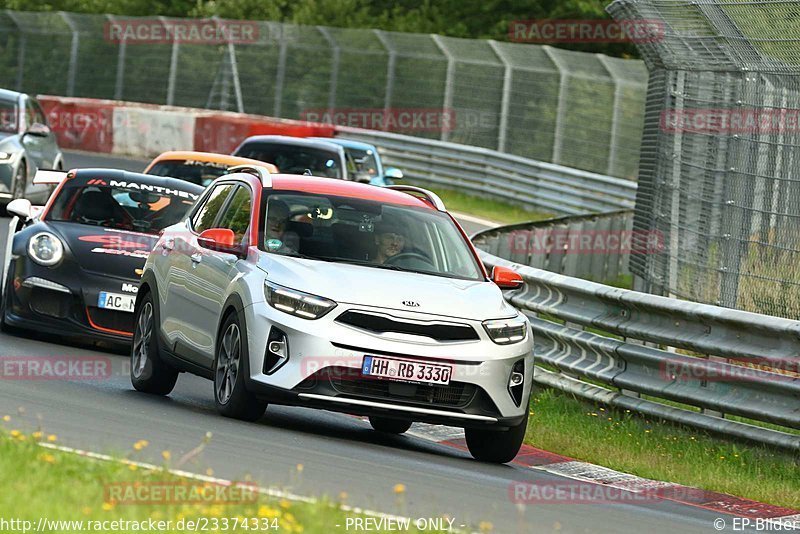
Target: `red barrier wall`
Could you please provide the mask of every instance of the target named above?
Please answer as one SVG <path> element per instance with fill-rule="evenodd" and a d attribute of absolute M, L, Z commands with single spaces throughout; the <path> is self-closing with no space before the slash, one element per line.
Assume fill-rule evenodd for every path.
<path fill-rule="evenodd" d="M 111 101 L 80 99 L 68 99 L 56 97 L 43 96 L 38 99 L 47 115 L 50 126 L 57 138 L 61 148 L 84 150 L 94 152 L 109 153 L 113 151 L 114 110 L 115 104 Z"/>

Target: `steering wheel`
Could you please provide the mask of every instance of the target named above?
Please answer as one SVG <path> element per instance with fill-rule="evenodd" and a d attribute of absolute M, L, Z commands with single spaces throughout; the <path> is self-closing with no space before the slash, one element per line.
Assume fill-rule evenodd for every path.
<path fill-rule="evenodd" d="M 387 259 L 383 264 L 392 265 L 396 265 L 398 261 L 402 262 L 405 260 L 417 260 L 432 268 L 435 267 L 428 257 L 423 254 L 414 252 L 401 252 Z"/>

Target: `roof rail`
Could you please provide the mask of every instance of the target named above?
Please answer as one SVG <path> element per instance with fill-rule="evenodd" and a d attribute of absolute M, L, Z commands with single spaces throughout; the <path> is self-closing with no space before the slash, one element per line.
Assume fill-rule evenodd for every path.
<path fill-rule="evenodd" d="M 396 185 L 386 186 L 386 188 L 391 189 L 410 194 L 413 196 L 421 195 L 426 200 L 432 204 L 437 210 L 445 212 L 446 208 L 440 197 L 431 191 L 423 188 L 408 185 L 404 185 Z"/>
<path fill-rule="evenodd" d="M 263 187 L 270 188 L 272 187 L 272 179 L 269 171 L 266 167 L 248 164 L 238 165 L 229 167 L 225 174 L 240 173 L 238 172 L 251 174 L 259 178 L 262 183 Z"/>

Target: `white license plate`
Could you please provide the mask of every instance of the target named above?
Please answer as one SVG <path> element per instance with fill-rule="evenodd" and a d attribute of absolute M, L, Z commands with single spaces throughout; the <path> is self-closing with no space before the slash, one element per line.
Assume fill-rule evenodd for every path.
<path fill-rule="evenodd" d="M 370 356 L 365 356 L 362 365 L 362 375 L 398 381 L 430 384 L 445 385 L 449 384 L 452 374 L 452 366 L 437 364 L 432 364 L 416 361 Z"/>
<path fill-rule="evenodd" d="M 100 292 L 98 299 L 98 307 L 100 308 L 133 313 L 135 304 L 135 296 L 119 294 L 104 292 Z"/>

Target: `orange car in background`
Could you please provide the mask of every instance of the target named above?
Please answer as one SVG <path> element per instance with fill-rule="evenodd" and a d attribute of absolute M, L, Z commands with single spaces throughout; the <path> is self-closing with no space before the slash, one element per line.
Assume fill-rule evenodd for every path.
<path fill-rule="evenodd" d="M 225 173 L 229 167 L 240 165 L 256 165 L 267 168 L 270 173 L 278 173 L 278 168 L 274 165 L 257 160 L 235 156 L 205 152 L 187 151 L 169 151 L 157 156 L 145 169 L 144 173 L 159 176 L 167 176 L 184 180 L 199 185 L 206 186 L 214 180 Z"/>

